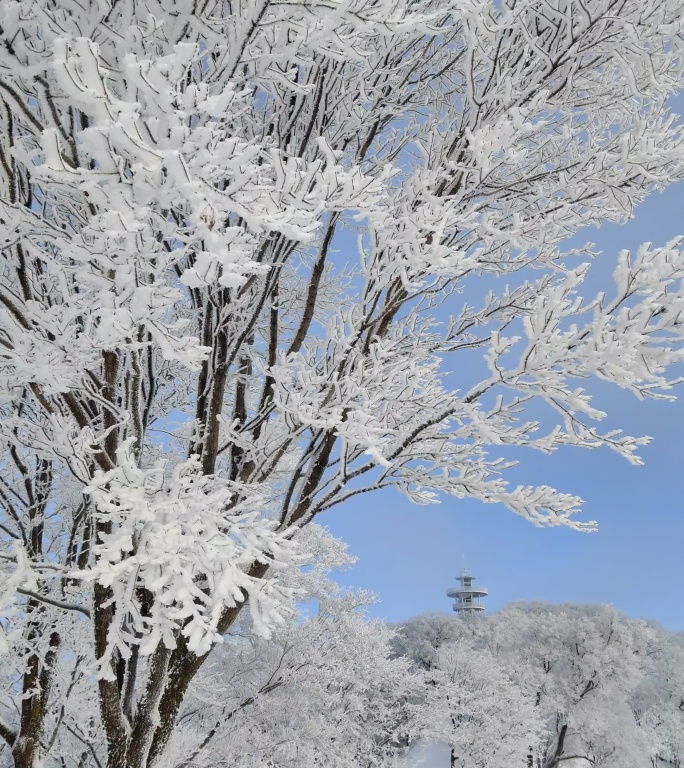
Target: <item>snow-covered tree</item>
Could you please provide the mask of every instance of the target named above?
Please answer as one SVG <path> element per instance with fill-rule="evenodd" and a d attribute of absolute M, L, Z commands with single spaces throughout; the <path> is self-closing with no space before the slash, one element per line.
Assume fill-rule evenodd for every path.
<path fill-rule="evenodd" d="M 421 736 L 453 745 L 465 743 L 470 750 L 462 765 L 498 766 L 497 746 L 505 756 L 503 765 L 528 765 L 534 768 L 588 767 L 609 768 L 676 765 L 681 760 L 684 723 L 681 638 L 646 622 L 628 619 L 609 607 L 523 603 L 510 605 L 497 614 L 464 620 L 431 614 L 407 621 L 394 642 L 395 653 L 411 659 L 416 668 L 425 671 L 424 707 L 418 707 Z M 487 706 L 501 710 L 496 717 L 478 716 Z M 463 702 L 466 716 L 447 721 L 451 710 L 457 713 Z M 510 736 L 504 739 L 497 730 L 510 728 Z M 515 704 L 504 706 L 506 698 Z"/>
<path fill-rule="evenodd" d="M 642 439 L 598 429 L 599 413 L 578 380 L 605 379 L 643 398 L 668 396 L 681 355 L 683 256 L 674 242 L 619 255 L 612 288 L 581 298 L 591 250 L 563 253 L 560 241 L 589 223 L 626 220 L 636 202 L 684 175 L 681 128 L 665 102 L 682 85 L 682 0 L 206 0 L 0 0 L 0 434 L 1 648 L 18 708 L 3 713 L 0 733 L 19 768 L 35 767 L 51 751 L 50 717 L 79 685 L 94 685 L 108 768 L 142 768 L 161 761 L 190 687 L 216 645 L 248 608 L 255 632 L 267 635 L 283 622 L 295 599 L 282 574 L 313 555 L 297 535 L 315 516 L 357 494 L 393 486 L 420 504 L 445 494 L 504 504 L 538 525 L 588 526 L 576 520 L 580 499 L 549 487 L 508 487 L 498 446 L 524 446 L 549 453 L 562 446 L 609 447 L 635 464 Z M 83 765 L 94 759 L 84 733 Z"/>
<path fill-rule="evenodd" d="M 395 633 L 380 621 L 367 619 L 364 612 L 373 597 L 361 592 L 344 591 L 326 577 L 328 570 L 351 562 L 343 545 L 314 524 L 302 532 L 307 544 L 319 553 L 311 569 L 291 568 L 280 575 L 287 586 L 309 596 L 315 605 L 301 604 L 286 623 L 276 628 L 269 639 L 260 637 L 248 613 L 236 622 L 193 681 L 180 712 L 169 747 L 159 764 L 171 768 L 286 766 L 309 768 L 322 765 L 343 768 L 393 767 L 414 728 L 415 717 L 409 703 L 423 689 L 422 673 L 409 670 L 409 660 L 394 656 L 390 642 Z M 46 762 L 52 766 L 102 764 L 108 751 L 92 682 L 93 657 L 56 660 L 52 696 L 59 705 L 45 714 Z M 19 669 L 2 668 L 0 711 L 4 718 L 21 701 L 11 682 L 21 678 Z M 0 767 L 11 766 L 9 750 L 0 746 Z"/>
<path fill-rule="evenodd" d="M 426 682 L 425 697 L 416 703 L 416 721 L 413 725 L 423 739 L 433 740 L 449 745 L 451 768 L 525 768 L 529 751 L 535 749 L 543 725 L 534 700 L 527 691 L 510 679 L 493 654 L 486 648 L 478 648 L 471 641 L 445 643 L 436 652 L 429 674 L 425 675 Z"/>
<path fill-rule="evenodd" d="M 316 608 L 304 606 L 300 619 L 277 628 L 268 639 L 259 637 L 249 616 L 242 616 L 197 675 L 180 712 L 164 765 L 170 768 L 231 766 L 249 768 L 255 766 L 357 768 L 393 766 L 413 723 L 408 701 L 422 685 L 421 675 L 410 670 L 409 661 L 392 654 L 393 631 L 379 621 L 364 617 L 372 595 L 342 590 L 326 576 L 330 570 L 352 562 L 343 545 L 314 524 L 302 532 L 306 545 L 320 553 L 312 569 L 290 569 L 281 576 L 287 585 L 309 596 Z"/>
<path fill-rule="evenodd" d="M 632 696 L 629 703 L 636 719 L 647 741 L 650 760 L 653 768 L 680 768 L 684 763 L 684 635 L 680 634 L 660 635 L 649 656 L 648 673 L 644 675 Z"/>
<path fill-rule="evenodd" d="M 407 660 L 390 657 L 390 631 L 382 622 L 366 620 L 354 608 L 354 596 L 348 596 L 302 624 L 275 631 L 271 640 L 232 635 L 216 650 L 191 687 L 164 764 L 170 768 L 193 765 L 197 768 L 276 766 L 283 768 L 326 766 L 333 768 L 366 768 L 370 766 L 394 766 L 414 721 L 407 702 L 419 687 L 420 675 L 409 673 Z"/>
<path fill-rule="evenodd" d="M 510 606 L 498 617 L 490 640 L 522 689 L 532 695 L 547 726 L 546 738 L 537 759 L 539 768 L 557 768 L 575 757 L 576 765 L 616 768 L 620 766 L 647 764 L 648 755 L 645 737 L 638 727 L 629 703 L 631 695 L 644 676 L 650 673 L 650 655 L 656 640 L 654 629 L 645 622 L 627 619 L 612 608 L 601 606 L 553 606 L 533 603 Z"/>

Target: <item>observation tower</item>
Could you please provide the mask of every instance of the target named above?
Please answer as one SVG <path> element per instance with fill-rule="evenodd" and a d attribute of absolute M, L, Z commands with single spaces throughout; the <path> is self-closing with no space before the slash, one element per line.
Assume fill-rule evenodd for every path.
<path fill-rule="evenodd" d="M 453 610 L 461 615 L 468 615 L 484 611 L 484 606 L 480 600 L 488 595 L 488 589 L 484 587 L 475 587 L 473 584 L 475 577 L 468 572 L 467 569 L 463 569 L 460 576 L 456 576 L 456 580 L 460 582 L 460 586 L 456 588 L 447 589 L 447 596 L 454 599 Z"/>

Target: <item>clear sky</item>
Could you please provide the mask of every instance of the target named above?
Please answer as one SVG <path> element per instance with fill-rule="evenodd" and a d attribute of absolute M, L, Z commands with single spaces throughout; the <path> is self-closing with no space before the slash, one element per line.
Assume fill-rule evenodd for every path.
<path fill-rule="evenodd" d="M 465 563 L 490 593 L 486 606 L 490 612 L 513 600 L 608 603 L 632 617 L 656 620 L 671 630 L 684 630 L 684 468 L 682 460 L 682 436 L 684 432 L 684 402 L 640 402 L 619 388 L 586 384 L 586 390 L 596 394 L 593 403 L 610 414 L 600 428 L 621 428 L 629 434 L 653 436 L 654 441 L 640 451 L 646 465 L 635 468 L 608 450 L 563 449 L 551 456 L 521 451 L 521 463 L 508 477 L 517 484 L 547 484 L 585 499 L 584 520 L 598 520 L 599 533 L 583 534 L 565 529 L 539 529 L 502 507 L 446 498 L 441 505 L 413 506 L 405 497 L 391 490 L 358 497 L 322 516 L 319 521 L 347 542 L 359 562 L 339 576 L 339 582 L 375 591 L 380 600 L 371 613 L 393 622 L 424 612 L 452 610 L 445 592 Z M 684 188 L 681 184 L 652 197 L 636 208 L 634 218 L 625 226 L 608 225 L 581 232 L 576 245 L 591 239 L 602 252 L 595 271 L 610 278 L 618 250 L 635 248 L 646 240 L 657 246 L 684 232 Z"/>

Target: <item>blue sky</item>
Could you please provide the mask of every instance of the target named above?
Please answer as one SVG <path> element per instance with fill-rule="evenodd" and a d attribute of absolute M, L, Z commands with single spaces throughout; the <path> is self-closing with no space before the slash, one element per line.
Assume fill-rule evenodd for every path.
<path fill-rule="evenodd" d="M 583 534 L 565 529 L 539 529 L 500 506 L 448 499 L 438 506 L 415 506 L 397 492 L 388 491 L 359 497 L 323 515 L 318 521 L 346 541 L 359 562 L 339 576 L 339 582 L 375 591 L 379 599 L 371 613 L 393 622 L 427 611 L 451 611 L 451 602 L 445 594 L 464 563 L 490 591 L 486 609 L 493 611 L 513 600 L 608 603 L 630 616 L 655 620 L 672 630 L 684 630 L 684 472 L 681 437 L 684 431 L 684 402 L 641 402 L 616 387 L 591 386 L 595 405 L 609 413 L 601 428 L 617 427 L 633 435 L 649 435 L 655 440 L 640 451 L 646 465 L 635 468 L 610 451 L 564 449 L 551 456 L 521 452 L 521 463 L 509 476 L 514 483 L 547 484 L 579 495 L 586 501 L 583 519 L 599 521 L 599 533 Z M 684 188 L 681 184 L 650 198 L 636 208 L 634 218 L 625 226 L 609 225 L 582 232 L 575 245 L 591 239 L 602 253 L 596 268 L 602 274 L 611 275 L 617 251 L 651 241 L 657 246 L 684 232 Z"/>

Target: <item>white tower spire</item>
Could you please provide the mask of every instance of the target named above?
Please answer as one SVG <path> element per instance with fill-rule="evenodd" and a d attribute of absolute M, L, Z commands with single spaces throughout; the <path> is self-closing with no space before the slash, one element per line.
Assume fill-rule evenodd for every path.
<path fill-rule="evenodd" d="M 456 577 L 456 580 L 460 582 L 460 586 L 456 588 L 447 589 L 447 596 L 454 599 L 453 610 L 459 614 L 468 615 L 479 612 L 484 611 L 484 606 L 480 600 L 488 595 L 488 589 L 484 587 L 476 587 L 472 584 L 475 578 L 466 568 L 462 568 L 461 575 Z"/>

